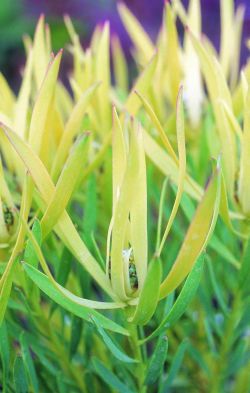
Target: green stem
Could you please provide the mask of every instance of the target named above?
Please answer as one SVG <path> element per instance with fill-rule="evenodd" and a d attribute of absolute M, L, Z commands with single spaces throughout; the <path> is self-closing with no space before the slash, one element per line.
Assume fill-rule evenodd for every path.
<path fill-rule="evenodd" d="M 136 373 L 135 373 L 137 380 L 138 387 L 138 391 L 141 393 L 146 393 L 146 386 L 143 385 L 145 376 L 145 365 L 143 361 L 142 353 L 142 349 L 139 343 L 139 340 L 137 326 L 133 324 L 128 324 L 128 329 L 130 333 L 130 337 L 129 338 L 131 347 L 134 354 L 135 359 L 139 361 L 136 365 Z"/>

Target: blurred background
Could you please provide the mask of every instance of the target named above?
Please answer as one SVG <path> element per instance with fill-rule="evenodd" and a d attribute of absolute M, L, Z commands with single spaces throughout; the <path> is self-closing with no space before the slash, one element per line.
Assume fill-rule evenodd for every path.
<path fill-rule="evenodd" d="M 83 45 L 87 46 L 95 25 L 109 19 L 111 26 L 111 30 L 119 34 L 124 49 L 129 60 L 130 46 L 130 42 L 121 22 L 116 9 L 117 0 L 69 0 L 65 1 L 59 0 L 0 0 L 0 70 L 8 80 L 14 90 L 18 89 L 20 78 L 20 70 L 24 62 L 24 51 L 21 37 L 25 34 L 33 35 L 36 23 L 39 16 L 43 12 L 46 16 L 46 20 L 50 25 L 52 32 L 53 51 L 65 46 L 69 39 L 63 21 L 63 14 L 70 14 L 82 41 Z M 138 18 L 152 38 L 155 39 L 161 23 L 164 0 L 123 0 Z M 218 48 L 220 29 L 219 0 L 201 0 L 203 19 L 203 30 Z M 247 55 L 247 49 L 244 42 L 246 37 L 250 37 L 250 0 L 235 0 L 235 5 L 244 4 L 246 9 L 243 35 L 244 39 L 242 43 L 242 55 L 241 62 L 245 63 Z M 183 0 L 183 4 L 187 7 L 189 0 Z"/>

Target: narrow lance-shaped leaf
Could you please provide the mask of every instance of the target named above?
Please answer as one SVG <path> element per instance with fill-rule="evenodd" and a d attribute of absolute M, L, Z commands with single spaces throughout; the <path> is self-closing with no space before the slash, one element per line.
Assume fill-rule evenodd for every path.
<path fill-rule="evenodd" d="M 75 189 L 76 184 L 83 169 L 83 165 L 87 158 L 86 156 L 86 152 L 88 145 L 88 135 L 84 135 L 78 139 L 73 147 L 73 150 L 65 164 L 56 185 L 55 191 L 50 201 L 42 219 L 41 224 L 44 238 L 53 228 L 57 222 L 60 216 L 65 209 Z"/>
<path fill-rule="evenodd" d="M 144 70 L 140 75 L 136 81 L 125 103 L 125 108 L 129 113 L 130 115 L 135 116 L 137 113 L 141 105 L 141 100 L 135 95 L 134 90 L 139 91 L 143 96 L 148 91 L 152 81 L 155 71 L 157 63 L 157 54 L 155 54 L 151 60 L 146 66 Z"/>
<path fill-rule="evenodd" d="M 159 248 L 156 252 L 159 257 L 163 248 L 167 237 L 172 226 L 173 222 L 178 210 L 184 188 L 184 184 L 186 172 L 186 158 L 185 141 L 184 118 L 184 112 L 182 98 L 182 87 L 179 92 L 177 100 L 176 119 L 176 127 L 178 147 L 179 157 L 179 168 L 178 187 L 175 200 L 174 205 L 172 210 Z"/>
<path fill-rule="evenodd" d="M 243 137 L 241 147 L 240 175 L 239 184 L 239 197 L 242 209 L 245 215 L 250 215 L 250 202 L 249 198 L 250 188 L 250 179 L 249 175 L 250 161 L 250 89 L 248 86 L 248 90 L 245 103 L 244 110 L 244 122 Z"/>
<path fill-rule="evenodd" d="M 57 179 L 68 154 L 74 138 L 81 130 L 81 125 L 84 114 L 91 100 L 101 82 L 97 82 L 87 89 L 82 95 L 72 110 L 69 118 L 66 124 L 63 136 L 62 136 L 59 147 L 58 147 L 51 172 L 53 181 Z"/>
<path fill-rule="evenodd" d="M 100 286 L 112 296 L 114 296 L 113 292 L 110 287 L 110 285 L 104 273 L 97 262 L 89 252 L 87 248 L 77 232 L 68 214 L 64 211 L 61 215 L 55 229 L 59 236 L 67 246 L 95 280 L 99 283 Z M 20 139 L 17 134 L 2 124 L 2 127 L 5 134 L 23 161 L 39 191 L 44 202 L 48 204 L 55 191 L 55 187 L 45 167 L 39 158 L 30 147 L 30 146 Z"/>
<path fill-rule="evenodd" d="M 231 55 L 233 52 L 233 61 L 231 61 L 230 85 L 232 89 L 235 89 L 238 79 L 239 75 L 240 63 L 241 49 L 242 37 L 243 25 L 245 18 L 244 19 L 245 12 L 245 8 L 243 4 L 237 8 L 237 9 L 234 22 L 234 29 L 233 34 L 234 38 L 234 42 L 233 49 L 231 46 Z"/>
<path fill-rule="evenodd" d="M 110 82 L 110 31 L 109 22 L 105 22 L 100 38 L 97 49 L 95 59 L 95 74 L 96 80 L 102 82 L 96 96 L 97 100 L 100 117 L 100 133 L 102 134 L 109 131 L 111 126 L 111 114 L 109 98 Z"/>
<path fill-rule="evenodd" d="M 173 383 L 173 381 L 177 375 L 183 361 L 184 355 L 186 351 L 189 344 L 188 340 L 186 339 L 184 339 L 179 346 L 172 360 L 171 365 L 169 369 L 168 375 L 166 381 L 164 381 L 164 387 L 167 392 L 169 390 L 167 390 Z"/>
<path fill-rule="evenodd" d="M 66 297 L 56 289 L 47 276 L 28 264 L 24 264 L 24 268 L 26 272 L 29 276 L 40 289 L 42 291 L 51 299 L 69 312 L 87 321 L 91 322 L 91 315 L 94 315 L 99 321 L 103 328 L 116 332 L 121 334 L 128 335 L 127 330 L 107 318 L 93 309 L 84 306 L 76 303 Z"/>
<path fill-rule="evenodd" d="M 155 349 L 151 358 L 146 372 L 146 376 L 144 384 L 147 385 L 153 385 L 162 373 L 164 364 L 166 359 L 168 348 L 168 341 L 167 336 L 163 335 L 158 338 Z"/>
<path fill-rule="evenodd" d="M 172 105 L 174 106 L 176 101 L 181 81 L 181 71 L 179 53 L 178 35 L 173 13 L 169 2 L 165 2 L 165 20 L 164 18 L 165 27 L 164 25 L 166 36 L 166 51 L 168 59 L 166 66 L 167 80 L 168 81 L 167 88 L 169 85 L 169 90 L 168 94 L 169 94 Z"/>
<path fill-rule="evenodd" d="M 204 261 L 204 253 L 199 256 L 197 261 L 188 276 L 179 295 L 176 300 L 174 304 L 156 329 L 156 330 L 143 340 L 141 342 L 143 343 L 149 341 L 155 337 L 166 331 L 166 329 L 172 326 L 176 322 L 177 322 L 186 310 L 189 304 L 195 295 L 197 290 L 200 283 L 201 277 L 203 271 Z"/>
<path fill-rule="evenodd" d="M 57 283 L 54 278 L 50 271 L 39 246 L 33 234 L 29 229 L 27 224 L 23 223 L 26 229 L 28 236 L 31 241 L 34 248 L 35 252 L 44 271 L 47 275 L 50 282 L 60 294 L 67 298 L 71 301 L 75 303 L 84 307 L 105 309 L 108 308 L 119 308 L 125 306 L 121 303 L 105 302 L 94 301 L 78 297 Z M 33 273 L 33 277 L 42 277 L 39 275 L 39 271 L 34 268 L 29 271 L 29 267 L 33 267 L 30 265 L 25 269 L 28 269 L 31 276 Z"/>
<path fill-rule="evenodd" d="M 12 91 L 7 81 L 1 72 L 0 73 L 0 96 L 1 98 L 0 111 L 8 115 L 9 116 L 11 116 L 14 106 L 15 102 L 15 96 Z"/>
<path fill-rule="evenodd" d="M 83 321 L 81 318 L 74 316 L 73 315 L 71 326 L 71 332 L 70 339 L 69 352 L 70 360 L 76 354 L 78 347 L 81 341 L 83 330 Z"/>
<path fill-rule="evenodd" d="M 7 389 L 9 378 L 9 374 L 10 366 L 9 368 L 10 356 L 10 351 L 8 333 L 7 329 L 6 322 L 3 322 L 0 326 L 0 355 L 2 367 L 2 383 L 3 393 L 7 393 Z"/>
<path fill-rule="evenodd" d="M 217 168 L 212 178 L 209 183 L 204 195 L 197 209 L 194 217 L 188 229 L 187 233 L 177 257 L 169 273 L 161 285 L 160 298 L 164 297 L 175 289 L 183 280 L 191 270 L 200 253 L 204 250 L 213 231 L 216 223 L 219 210 L 221 182 L 220 169 Z"/>
<path fill-rule="evenodd" d="M 112 55 L 114 68 L 114 74 L 116 85 L 116 86 L 124 92 L 127 92 L 128 88 L 128 69 L 126 59 L 119 39 L 118 36 L 114 35 L 111 40 L 112 51 Z"/>
<path fill-rule="evenodd" d="M 112 387 L 116 391 L 120 393 L 136 393 L 132 390 L 123 382 L 109 369 L 99 360 L 95 357 L 92 361 L 92 366 L 93 364 L 94 371 L 108 386 Z"/>
<path fill-rule="evenodd" d="M 31 89 L 32 85 L 31 84 L 32 71 L 33 59 L 33 51 L 34 50 L 30 49 L 25 67 L 24 74 L 21 87 L 18 96 L 15 108 L 14 121 L 14 128 L 24 140 L 27 136 L 27 119 L 30 101 Z"/>
<path fill-rule="evenodd" d="M 40 298 L 39 290 L 27 276 L 24 282 L 24 286 L 26 293 L 31 299 L 32 305 L 39 304 Z M 37 268 L 38 266 L 39 261 L 31 241 L 29 238 L 26 243 L 26 246 L 24 251 L 24 255 L 23 259 L 29 264 Z M 42 232 L 41 228 L 40 223 L 36 218 L 32 226 L 32 232 L 39 246 L 41 246 L 42 240 Z"/>
<path fill-rule="evenodd" d="M 38 94 L 34 107 L 32 114 L 30 125 L 29 134 L 29 142 L 34 151 L 39 155 L 42 149 L 47 142 L 44 138 L 44 132 L 47 119 L 51 103 L 54 95 L 56 83 L 57 78 L 61 61 L 62 51 L 60 51 L 51 61 L 48 67 L 47 72 L 44 76 L 44 79 Z"/>
<path fill-rule="evenodd" d="M 121 17 L 126 29 L 129 33 L 130 37 L 134 44 L 139 54 L 139 60 L 146 64 L 152 56 L 154 51 L 154 46 L 150 38 L 143 28 L 139 22 L 129 10 L 124 3 L 119 3 L 118 7 L 118 11 Z"/>
<path fill-rule="evenodd" d="M 13 372 L 13 376 L 15 388 L 15 392 L 18 393 L 24 393 L 28 392 L 28 383 L 27 376 L 25 370 L 23 359 L 21 356 L 16 356 L 14 363 Z"/>
<path fill-rule="evenodd" d="M 222 99 L 228 104 L 229 108 L 232 108 L 232 100 L 225 76 L 223 73 L 222 68 L 216 57 L 212 55 L 206 45 L 202 45 L 199 39 L 198 39 L 188 30 L 192 43 L 199 57 L 202 69 L 215 115 L 217 128 L 219 134 L 222 154 L 222 165 L 228 192 L 231 200 L 233 200 L 234 188 L 236 169 L 236 145 L 235 136 L 225 120 L 225 115 L 220 104 L 218 106 L 218 99 Z"/>
<path fill-rule="evenodd" d="M 139 301 L 134 314 L 128 321 L 134 324 L 144 325 L 150 320 L 154 313 L 159 299 L 161 278 L 162 276 L 162 270 L 161 261 L 158 259 L 153 259 L 150 264 L 146 278 L 143 286 L 140 293 Z"/>
<path fill-rule="evenodd" d="M 233 19 L 234 13 L 234 4 L 233 0 L 229 0 L 225 1 L 224 0 L 220 0 L 220 7 L 221 13 L 220 11 L 221 21 L 221 31 L 220 54 L 220 61 L 222 65 L 224 73 L 228 78 L 231 63 L 232 59 L 232 41 L 233 33 L 234 17 Z"/>
<path fill-rule="evenodd" d="M 13 279 L 14 274 L 17 261 L 17 256 L 18 252 L 20 252 L 22 241 L 23 240 L 22 233 L 19 232 L 19 235 L 17 239 L 16 243 L 12 252 L 9 260 L 0 281 L 0 300 L 1 298 L 0 305 L 0 326 L 2 324 L 7 307 L 11 291 Z"/>
<path fill-rule="evenodd" d="M 139 163 L 139 159 L 137 155 L 136 137 L 131 134 L 127 167 L 124 176 L 119 195 L 112 218 L 113 222 L 112 236 L 111 259 L 111 280 L 113 289 L 120 299 L 125 300 L 127 296 L 125 288 L 124 271 L 124 265 L 122 252 L 126 246 L 125 239 L 127 232 L 128 219 L 133 199 L 133 190 L 135 185 L 135 181 L 138 179 Z"/>
<path fill-rule="evenodd" d="M 178 159 L 165 131 L 162 126 L 153 109 L 150 104 L 146 99 L 139 91 L 135 90 L 135 94 L 140 98 L 144 107 L 152 122 L 158 131 L 162 140 L 162 142 L 167 151 L 176 164 L 178 164 Z"/>
<path fill-rule="evenodd" d="M 143 129 L 143 135 L 144 147 L 146 154 L 159 170 L 175 184 L 177 184 L 178 178 L 178 167 L 171 157 L 167 154 L 159 144 L 151 137 L 147 131 Z M 193 198 L 198 201 L 202 198 L 203 190 L 190 176 L 186 175 L 184 186 L 184 190 Z"/>
<path fill-rule="evenodd" d="M 20 339 L 22 355 L 23 360 L 27 375 L 29 376 L 30 383 L 34 392 L 34 393 L 38 393 L 39 391 L 38 379 L 37 376 L 33 361 L 28 344 L 28 341 L 26 337 L 24 331 L 21 335 Z"/>
<path fill-rule="evenodd" d="M 113 211 L 115 206 L 115 205 L 118 198 L 124 175 L 126 167 L 127 162 L 125 140 L 121 124 L 116 110 L 114 106 L 113 111 L 113 118 L 112 141 L 112 168 L 113 202 Z"/>
<path fill-rule="evenodd" d="M 100 324 L 100 323 L 94 316 L 90 316 L 92 320 L 96 326 L 98 332 L 107 347 L 116 359 L 122 362 L 129 363 L 136 363 L 137 361 L 126 354 L 116 345 L 110 337 L 104 330 Z"/>
<path fill-rule="evenodd" d="M 224 100 L 220 100 L 218 104 L 222 106 L 223 109 L 227 120 L 230 124 L 232 129 L 235 133 L 241 142 L 242 142 L 242 130 L 233 112 L 233 111 Z"/>
<path fill-rule="evenodd" d="M 36 28 L 34 39 L 34 71 L 37 87 L 39 89 L 43 80 L 46 70 L 49 59 L 49 54 L 46 49 L 45 38 L 44 16 L 43 13 L 40 17 L 38 22 Z"/>
<path fill-rule="evenodd" d="M 141 126 L 138 122 L 134 122 L 131 137 L 135 139 L 136 153 L 138 160 L 138 171 L 133 185 L 132 186 L 135 191 L 132 202 L 130 213 L 130 223 L 131 241 L 133 250 L 133 254 L 135 262 L 138 281 L 138 286 L 139 290 L 143 287 L 144 281 L 147 273 L 148 253 L 147 219 L 147 187 L 146 168 L 144 148 L 143 144 Z"/>

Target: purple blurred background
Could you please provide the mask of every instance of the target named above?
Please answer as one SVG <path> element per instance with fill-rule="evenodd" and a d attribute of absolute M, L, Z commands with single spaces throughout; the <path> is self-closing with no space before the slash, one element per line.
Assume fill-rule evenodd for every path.
<path fill-rule="evenodd" d="M 51 24 L 54 51 L 64 46 L 69 41 L 63 22 L 63 15 L 66 13 L 72 17 L 84 45 L 88 45 L 88 42 L 95 25 L 109 19 L 111 26 L 111 30 L 118 33 L 122 41 L 122 45 L 129 55 L 130 42 L 127 34 L 123 27 L 117 12 L 117 0 L 69 0 L 65 1 L 59 0 L 0 0 L 0 68 L 15 85 L 20 65 L 20 58 L 23 58 L 23 50 L 21 41 L 21 37 L 23 33 L 33 34 L 37 19 L 41 13 L 45 13 L 47 21 Z M 149 34 L 154 39 L 156 36 L 162 21 L 163 0 L 123 0 L 130 9 L 138 18 Z M 203 30 L 215 44 L 218 49 L 219 46 L 220 25 L 219 4 L 219 0 L 201 0 L 203 23 Z M 246 9 L 243 35 L 242 50 L 242 63 L 246 62 L 247 50 L 244 42 L 247 37 L 250 37 L 250 0 L 235 0 L 235 5 L 244 4 Z M 183 0 L 183 4 L 187 6 L 189 2 L 188 0 Z"/>

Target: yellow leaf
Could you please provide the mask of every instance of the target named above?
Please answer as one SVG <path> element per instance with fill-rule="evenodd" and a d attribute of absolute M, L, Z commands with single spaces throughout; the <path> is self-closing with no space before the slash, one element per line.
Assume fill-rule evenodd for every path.
<path fill-rule="evenodd" d="M 88 135 L 84 135 L 74 144 L 73 149 L 66 162 L 61 173 L 56 185 L 55 192 L 51 198 L 46 210 L 44 214 L 41 223 L 42 231 L 44 238 L 51 231 L 56 224 L 60 216 L 64 211 L 69 201 L 78 181 L 80 175 L 83 168 L 83 165 L 86 160 L 87 141 Z"/>
<path fill-rule="evenodd" d="M 139 76 L 134 85 L 127 99 L 125 104 L 125 108 L 132 116 L 136 115 L 141 105 L 141 100 L 135 95 L 134 90 L 139 91 L 143 96 L 149 90 L 155 71 L 157 63 L 157 55 L 154 55 L 150 62 L 147 65 L 144 70 Z"/>
<path fill-rule="evenodd" d="M 225 101 L 230 108 L 232 108 L 232 101 L 230 92 L 224 75 L 221 66 L 216 58 L 211 55 L 210 51 L 208 51 L 194 35 L 189 30 L 190 37 L 201 62 L 201 66 L 206 83 L 216 119 L 216 123 L 220 139 L 222 155 L 222 165 L 228 192 L 231 200 L 233 200 L 236 169 L 236 145 L 235 136 L 231 129 L 229 128 L 225 118 L 225 114 L 218 102 L 221 99 Z"/>
<path fill-rule="evenodd" d="M 22 84 L 20 89 L 15 107 L 14 122 L 14 128 L 23 139 L 27 139 L 27 117 L 29 113 L 31 90 L 32 67 L 33 65 L 33 53 L 32 48 L 29 52 L 28 57 L 26 64 L 22 81 Z"/>
<path fill-rule="evenodd" d="M 159 120 L 151 106 L 149 102 L 144 98 L 142 94 L 136 90 L 135 89 L 135 93 L 140 99 L 144 107 L 152 122 L 158 131 L 165 147 L 169 154 L 175 162 L 177 165 L 178 163 L 178 159 L 173 148 L 172 147 L 170 142 L 165 131 L 164 130 Z"/>
<path fill-rule="evenodd" d="M 124 3 L 118 3 L 118 11 L 128 33 L 135 47 L 139 54 L 140 59 L 143 65 L 147 63 L 153 55 L 154 51 L 154 46 L 150 38 L 134 15 L 131 13 Z"/>
<path fill-rule="evenodd" d="M 120 190 L 119 197 L 116 202 L 113 217 L 112 241 L 111 252 L 111 277 L 112 287 L 114 291 L 121 300 L 127 300 L 127 295 L 125 285 L 125 268 L 123 258 L 123 250 L 127 248 L 126 239 L 129 215 L 134 197 L 134 190 L 136 187 L 136 181 L 138 181 L 139 161 L 136 136 L 132 132 L 131 134 L 129 151 L 127 165 Z"/>
<path fill-rule="evenodd" d="M 166 46 L 166 53 L 167 59 L 166 68 L 165 72 L 167 73 L 167 84 L 170 101 L 174 108 L 176 101 L 177 98 L 182 76 L 180 61 L 179 50 L 178 35 L 175 22 L 174 16 L 169 2 L 165 2 L 165 20 Z"/>
<path fill-rule="evenodd" d="M 116 87 L 120 88 L 122 91 L 127 92 L 128 90 L 128 69 L 126 59 L 119 39 L 117 35 L 113 36 L 111 40 L 112 52 L 112 56 L 114 68 L 114 74 L 116 85 Z"/>
<path fill-rule="evenodd" d="M 109 24 L 110 23 L 106 22 L 103 28 L 98 46 L 96 53 L 95 60 L 95 75 L 96 81 L 100 81 L 102 82 L 98 90 L 96 95 L 98 104 L 98 113 L 100 120 L 101 127 L 100 132 L 104 133 L 110 130 L 111 124 L 111 115 L 109 94 L 110 90 L 110 54 L 109 56 L 110 48 L 110 31 Z"/>
<path fill-rule="evenodd" d="M 104 273 L 97 262 L 91 254 L 77 232 L 76 229 L 66 211 L 64 211 L 61 215 L 55 228 L 55 231 L 65 244 L 66 246 L 85 268 L 89 273 L 110 296 L 116 298 L 110 286 L 110 284 Z M 45 205 L 49 203 L 55 191 L 55 187 L 46 169 L 41 161 L 31 148 L 30 146 L 20 139 L 17 134 L 2 124 L 1 126 L 5 134 L 23 161 L 40 193 Z"/>
<path fill-rule="evenodd" d="M 37 86 L 37 89 L 40 89 L 42 81 L 43 81 L 49 59 L 49 54 L 47 50 L 45 39 L 44 15 L 42 14 L 40 17 L 36 27 L 36 31 L 35 31 L 33 48 L 34 56 L 34 68 L 35 78 Z"/>
<path fill-rule="evenodd" d="M 8 84 L 2 73 L 0 73 L 0 111 L 4 113 L 6 115 L 11 117 L 12 115 L 14 105 L 15 101 L 15 97 Z"/>
<path fill-rule="evenodd" d="M 177 257 L 169 273 L 161 285 L 160 294 L 160 299 L 166 296 L 170 293 L 181 283 L 191 270 L 200 254 L 205 248 L 212 233 L 217 220 L 219 210 L 221 181 L 220 170 L 216 168 L 216 171 L 209 183 L 204 195 L 197 209 L 194 217 L 188 229 L 187 233 Z"/>
<path fill-rule="evenodd" d="M 225 0 L 220 0 L 221 29 L 220 56 L 220 61 L 222 65 L 224 73 L 228 78 L 230 68 L 230 64 L 232 60 L 232 53 L 234 53 L 232 50 L 232 40 L 234 40 L 233 23 L 234 25 L 234 1 L 230 0 L 224 1 Z"/>
<path fill-rule="evenodd" d="M 97 83 L 93 84 L 90 88 L 83 92 L 83 93 L 79 100 L 74 107 L 66 124 L 65 129 L 55 156 L 51 172 L 53 180 L 57 180 L 59 174 L 66 159 L 68 154 L 74 138 L 81 130 L 80 128 L 84 114 L 92 98 L 100 84 L 101 83 Z"/>
<path fill-rule="evenodd" d="M 113 212 L 115 207 L 117 199 L 119 198 L 120 189 L 122 184 L 127 162 L 126 154 L 126 150 L 123 132 L 121 124 L 115 108 L 114 106 L 113 111 L 113 117 L 112 140 L 112 171 L 113 193 Z"/>
<path fill-rule="evenodd" d="M 179 176 L 179 171 L 178 167 L 171 157 L 168 155 L 148 133 L 148 132 L 143 129 L 143 136 L 145 152 L 150 159 L 163 174 L 167 177 L 169 177 L 172 182 L 177 185 L 178 180 Z M 196 200 L 200 200 L 203 194 L 203 190 L 190 176 L 186 175 L 186 177 L 184 185 L 184 189 L 190 196 Z"/>
<path fill-rule="evenodd" d="M 138 161 L 138 170 L 136 174 L 136 178 L 132 186 L 133 196 L 132 204 L 130 214 L 130 223 L 131 243 L 133 250 L 134 259 L 136 267 L 136 271 L 138 280 L 138 287 L 139 292 L 143 286 L 147 273 L 148 249 L 147 222 L 147 187 L 146 170 L 145 155 L 143 143 L 141 125 L 135 122 L 132 132 L 135 139 L 136 153 Z"/>
<path fill-rule="evenodd" d="M 249 174 L 250 162 L 250 89 L 248 86 L 248 90 L 244 108 L 244 125 L 242 142 L 241 147 L 240 175 L 239 180 L 239 197 L 241 205 L 243 211 L 245 215 L 250 215 L 250 202 L 249 198 L 250 192 L 250 178 Z"/>
<path fill-rule="evenodd" d="M 185 139 L 184 118 L 184 114 L 182 98 L 182 88 L 181 88 L 178 96 L 177 103 L 176 126 L 178 146 L 179 158 L 179 166 L 178 187 L 175 200 L 174 205 L 172 210 L 159 248 L 156 252 L 156 256 L 159 257 L 161 253 L 165 243 L 167 237 L 172 226 L 173 222 L 178 210 L 184 188 L 184 184 L 186 173 L 186 158 Z"/>
<path fill-rule="evenodd" d="M 62 55 L 62 51 L 60 51 L 54 59 L 50 63 L 46 74 L 38 94 L 34 107 L 32 114 L 30 125 L 29 134 L 29 141 L 30 145 L 35 152 L 39 155 L 42 149 L 47 142 L 44 137 L 44 132 L 49 111 L 55 91 L 55 87 Z M 35 57 L 35 51 L 34 54 Z"/>
<path fill-rule="evenodd" d="M 95 301 L 79 297 L 75 295 L 64 287 L 57 283 L 50 271 L 45 259 L 34 235 L 25 222 L 23 222 L 24 225 L 29 238 L 34 248 L 42 268 L 45 273 L 54 287 L 67 298 L 76 304 L 80 305 L 84 307 L 89 307 L 93 309 L 113 309 L 125 307 L 125 303 L 105 302 Z"/>

